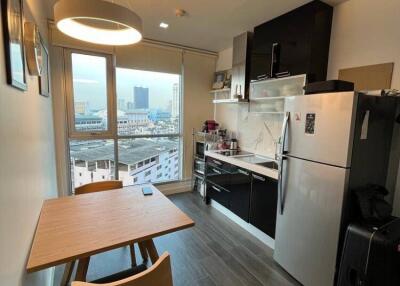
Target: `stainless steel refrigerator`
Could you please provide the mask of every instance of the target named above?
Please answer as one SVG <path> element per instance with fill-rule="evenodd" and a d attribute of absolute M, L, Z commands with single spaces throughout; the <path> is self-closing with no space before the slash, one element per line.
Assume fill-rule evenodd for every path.
<path fill-rule="evenodd" d="M 396 112 L 395 99 L 369 96 L 353 92 L 342 92 L 288 97 L 285 101 L 285 117 L 282 135 L 278 189 L 279 193 L 274 258 L 288 273 L 305 286 L 325 286 L 334 285 L 335 275 L 342 237 L 345 227 L 352 218 L 352 202 L 348 190 L 368 183 L 385 184 L 392 135 Z"/>

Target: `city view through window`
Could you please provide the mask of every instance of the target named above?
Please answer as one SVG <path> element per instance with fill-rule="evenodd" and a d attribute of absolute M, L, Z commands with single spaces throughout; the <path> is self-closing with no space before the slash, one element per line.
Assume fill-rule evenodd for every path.
<path fill-rule="evenodd" d="M 75 132 L 99 132 L 108 130 L 114 123 L 119 137 L 113 139 L 106 139 L 70 140 L 71 176 L 73 188 L 91 182 L 116 179 L 116 170 L 118 170 L 118 179 L 123 181 L 124 185 L 162 182 L 180 179 L 180 80 L 180 75 L 148 71 L 116 68 L 116 118 L 116 122 L 109 123 L 107 115 L 110 108 L 107 103 L 106 64 L 104 57 L 79 54 L 72 53 L 72 74 L 73 90 L 74 119 Z M 117 150 L 118 158 L 114 158 Z"/>

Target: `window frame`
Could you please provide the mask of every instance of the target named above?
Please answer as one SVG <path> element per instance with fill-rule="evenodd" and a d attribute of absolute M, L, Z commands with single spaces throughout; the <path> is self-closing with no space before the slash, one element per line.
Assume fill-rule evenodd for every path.
<path fill-rule="evenodd" d="M 116 111 L 115 100 L 116 96 L 115 91 L 115 76 L 114 72 L 115 68 L 113 57 L 113 55 L 103 53 L 86 51 L 75 49 L 67 49 L 64 54 L 65 70 L 65 76 L 66 84 L 65 88 L 66 92 L 67 118 L 68 124 L 68 135 L 69 139 L 75 140 L 110 139 L 114 139 L 116 132 L 114 121 L 116 120 Z M 106 73 L 107 89 L 106 93 L 107 99 L 107 129 L 103 131 L 80 131 L 76 130 L 75 119 L 75 109 L 74 102 L 73 83 L 72 54 L 78 54 L 91 56 L 102 57 L 106 59 Z"/>
<path fill-rule="evenodd" d="M 117 93 L 116 72 L 117 68 L 115 55 L 111 54 L 68 48 L 64 48 L 64 65 L 65 85 L 66 103 L 67 139 L 68 149 L 71 140 L 114 140 L 114 176 L 117 181 L 119 178 L 119 165 L 118 140 L 130 139 L 151 138 L 178 138 L 179 168 L 177 180 L 169 180 L 152 183 L 155 185 L 166 183 L 172 183 L 182 180 L 183 172 L 184 153 L 183 148 L 183 106 L 184 102 L 183 91 L 183 65 L 179 77 L 179 120 L 177 133 L 159 134 L 150 134 L 118 135 L 117 102 Z M 73 90 L 72 57 L 74 53 L 93 56 L 97 56 L 106 58 L 107 95 L 107 130 L 87 132 L 79 131 L 75 130 L 75 111 Z M 70 178 L 72 178 L 71 163 L 71 157 L 68 151 L 67 168 L 70 174 Z M 69 181 L 70 191 L 71 195 L 73 192 L 74 186 Z M 133 181 L 138 178 L 133 176 Z"/>

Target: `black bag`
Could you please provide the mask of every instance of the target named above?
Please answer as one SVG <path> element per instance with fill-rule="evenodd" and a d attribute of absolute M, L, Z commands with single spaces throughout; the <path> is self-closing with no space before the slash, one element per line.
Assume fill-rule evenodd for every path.
<path fill-rule="evenodd" d="M 389 192 L 384 187 L 377 185 L 370 184 L 356 189 L 352 192 L 355 194 L 362 221 L 369 223 L 374 224 L 387 221 L 387 219 L 391 217 L 392 209 L 390 204 L 383 199 Z"/>

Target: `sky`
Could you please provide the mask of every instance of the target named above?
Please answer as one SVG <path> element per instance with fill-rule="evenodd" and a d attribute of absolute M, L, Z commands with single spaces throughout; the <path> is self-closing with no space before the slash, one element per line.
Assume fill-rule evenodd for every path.
<path fill-rule="evenodd" d="M 128 69 L 117 68 L 116 72 L 117 90 L 117 99 L 124 99 L 125 103 L 129 101 L 133 101 L 133 92 L 134 86 L 149 87 L 149 107 L 156 109 L 167 109 L 170 100 L 173 98 L 173 84 L 180 82 L 180 75 Z M 82 101 L 89 102 L 90 109 L 104 109 L 106 105 L 106 62 L 105 58 L 101 57 L 77 54 L 72 54 L 72 65 L 74 92 L 74 97 L 75 101 Z"/>

